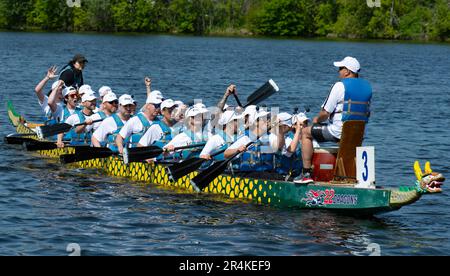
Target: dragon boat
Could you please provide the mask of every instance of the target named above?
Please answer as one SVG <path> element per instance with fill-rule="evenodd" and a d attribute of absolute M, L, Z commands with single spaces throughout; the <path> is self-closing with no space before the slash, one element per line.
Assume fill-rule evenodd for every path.
<path fill-rule="evenodd" d="M 324 209 L 342 212 L 354 215 L 359 214 L 370 215 L 397 210 L 418 200 L 424 195 L 443 192 L 441 187 L 445 179 L 443 175 L 431 170 L 430 163 L 426 162 L 423 173 L 417 160 L 414 164 L 414 169 L 417 180 L 410 185 L 396 188 L 368 187 L 361 187 L 355 177 L 355 157 L 356 147 L 361 145 L 364 128 L 357 127 L 356 132 L 360 134 L 355 136 L 355 125 L 344 126 L 343 133 L 339 149 L 318 149 L 314 156 L 324 155 L 321 161 L 313 160 L 316 180 L 313 184 L 299 184 L 278 179 L 273 179 L 256 174 L 249 176 L 244 176 L 223 174 L 212 181 L 202 192 L 208 194 L 217 194 L 226 198 L 281 208 Z M 195 193 L 189 181 L 199 172 L 194 172 L 176 181 L 172 181 L 164 165 L 144 162 L 125 164 L 120 156 L 107 157 L 73 163 L 71 166 L 94 169 L 114 177 L 125 177 L 135 181 L 155 184 L 159 186 L 181 189 L 187 192 Z M 27 122 L 23 117 L 16 113 L 12 104 L 8 101 L 7 108 L 10 121 L 17 131 L 14 135 L 38 140 L 34 129 L 42 124 Z M 39 156 L 50 158 L 58 158 L 62 155 L 74 153 L 74 147 L 38 151 Z"/>

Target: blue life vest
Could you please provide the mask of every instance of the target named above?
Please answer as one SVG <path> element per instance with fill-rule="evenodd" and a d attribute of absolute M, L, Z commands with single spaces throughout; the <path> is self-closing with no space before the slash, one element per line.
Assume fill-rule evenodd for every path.
<path fill-rule="evenodd" d="M 143 128 L 140 132 L 132 134 L 130 138 L 131 147 L 136 147 L 142 137 L 152 125 L 154 122 L 158 122 L 157 121 L 151 122 L 148 120 L 142 112 L 141 112 L 136 115 L 139 119 L 141 122 L 143 126 Z"/>
<path fill-rule="evenodd" d="M 192 144 L 196 144 L 207 141 L 208 139 L 207 133 L 203 131 L 199 141 L 199 137 L 196 136 L 191 130 L 187 129 L 183 131 L 183 132 L 191 138 L 192 142 Z M 201 153 L 202 149 L 201 147 L 197 148 L 184 150 L 181 152 L 181 159 L 187 159 L 193 157 L 199 157 L 200 153 Z"/>
<path fill-rule="evenodd" d="M 154 123 L 156 123 L 161 127 L 163 134 L 161 138 L 157 141 L 153 144 L 162 148 L 172 140 L 172 129 L 165 123 L 161 120 L 158 121 Z"/>
<path fill-rule="evenodd" d="M 235 142 L 237 141 L 238 137 L 238 135 L 233 135 L 233 137 L 229 135 L 225 132 L 222 130 L 217 129 L 216 131 L 216 135 L 220 135 L 225 142 L 226 143 L 214 152 L 216 152 L 220 151 L 225 149 L 225 150 Z M 222 153 L 214 157 L 214 160 L 225 160 L 224 153 Z"/>
<path fill-rule="evenodd" d="M 72 128 L 64 137 L 68 136 L 67 137 L 70 142 L 71 145 L 87 144 L 90 143 L 91 138 L 92 134 L 91 132 L 76 133 L 76 128 Z M 86 116 L 82 113 L 83 112 L 78 110 L 74 112 L 79 118 L 80 123 L 84 123 L 86 119 Z"/>
<path fill-rule="evenodd" d="M 67 107 L 68 106 L 64 106 L 63 111 L 63 117 L 61 121 L 62 122 L 66 122 L 67 119 L 72 115 L 76 113 L 80 113 L 82 110 L 78 107 L 76 107 L 73 113 L 70 113 L 70 112 Z M 72 136 L 74 132 L 74 130 L 71 130 L 71 131 L 64 134 L 63 139 L 65 141 L 70 141 L 72 140 Z M 83 120 L 80 119 L 81 124 L 83 121 L 84 123 L 84 114 L 83 116 Z"/>
<path fill-rule="evenodd" d="M 261 153 L 264 152 L 270 152 L 271 148 L 269 138 L 269 134 L 266 134 L 248 148 L 246 152 L 242 153 L 239 162 L 233 162 L 233 167 L 240 171 L 270 171 L 274 170 L 275 166 L 275 153 Z"/>
<path fill-rule="evenodd" d="M 216 134 L 214 135 L 220 135 L 225 142 L 225 144 L 218 148 L 214 150 L 211 154 L 213 154 L 216 152 L 223 151 L 227 149 L 232 144 L 237 141 L 239 135 L 235 135 L 231 136 L 226 133 L 222 130 L 216 128 Z M 215 161 L 220 161 L 225 160 L 224 152 L 220 154 L 213 157 L 214 162 Z M 200 169 L 205 169 L 209 167 L 212 163 L 212 159 L 208 161 L 203 163 Z"/>
<path fill-rule="evenodd" d="M 276 155 L 276 172 L 283 175 L 288 174 L 292 176 L 296 176 L 300 174 L 302 166 L 302 162 L 300 146 L 298 146 L 295 152 L 289 157 L 279 152 Z M 294 135 L 291 131 L 286 138 L 288 137 L 292 139 L 294 138 Z M 286 145 L 287 148 L 290 145 Z"/>
<path fill-rule="evenodd" d="M 351 120 L 362 120 L 368 122 L 370 114 L 370 103 L 372 96 L 372 88 L 368 81 L 358 78 L 347 78 L 342 80 L 345 88 L 345 93 L 343 105 L 342 118 L 343 122 Z"/>
<path fill-rule="evenodd" d="M 101 111 L 98 111 L 100 112 L 95 113 L 99 115 L 101 119 L 104 119 L 108 117 L 105 112 Z"/>
<path fill-rule="evenodd" d="M 119 133 L 124 125 L 124 124 L 120 118 L 116 113 L 115 113 L 110 116 L 114 119 L 117 129 L 112 134 L 108 135 L 107 139 L 107 143 L 106 146 L 115 152 L 118 152 L 118 148 L 116 144 L 116 138 Z M 124 140 L 124 144 L 126 144 L 129 142 L 130 138 L 128 138 Z"/>

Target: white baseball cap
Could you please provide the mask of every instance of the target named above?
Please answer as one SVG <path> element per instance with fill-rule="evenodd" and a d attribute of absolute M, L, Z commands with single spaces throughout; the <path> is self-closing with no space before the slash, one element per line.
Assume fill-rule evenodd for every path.
<path fill-rule="evenodd" d="M 165 100 L 161 103 L 161 110 L 163 110 L 165 108 L 171 108 L 177 105 L 176 104 L 172 99 L 167 99 Z"/>
<path fill-rule="evenodd" d="M 183 102 L 178 100 L 179 101 L 174 101 L 175 105 L 179 106 L 183 106 L 185 104 Z"/>
<path fill-rule="evenodd" d="M 242 115 L 245 118 L 248 114 L 249 118 L 248 121 L 249 124 L 253 124 L 255 122 L 256 118 L 255 118 L 258 113 L 257 108 L 255 105 L 251 105 L 247 107 L 246 108 Z"/>
<path fill-rule="evenodd" d="M 306 115 L 305 113 L 301 113 L 294 115 L 292 118 L 292 124 L 296 124 L 298 121 L 302 122 L 307 121 L 311 121 Z"/>
<path fill-rule="evenodd" d="M 161 91 L 157 90 L 155 90 L 151 92 L 152 94 L 156 95 L 162 99 L 164 99 L 164 97 Z"/>
<path fill-rule="evenodd" d="M 360 64 L 357 59 L 349 56 L 347 56 L 341 61 L 334 62 L 334 66 L 337 67 L 344 67 L 348 69 L 354 73 L 358 73 L 360 70 Z"/>
<path fill-rule="evenodd" d="M 130 95 L 126 94 L 119 96 L 119 104 L 123 106 L 127 105 L 134 104 L 134 100 Z"/>
<path fill-rule="evenodd" d="M 158 91 L 152 91 L 148 97 L 147 96 L 146 104 L 161 104 L 163 100 L 163 98 L 160 92 Z"/>
<path fill-rule="evenodd" d="M 108 86 L 102 86 L 102 88 L 101 86 L 99 90 L 98 90 L 100 97 L 103 97 L 109 93 L 112 93 L 112 89 Z"/>
<path fill-rule="evenodd" d="M 292 118 L 293 116 L 291 114 L 284 112 L 277 114 L 277 119 L 279 120 L 281 125 L 285 125 L 291 127 L 292 125 Z"/>
<path fill-rule="evenodd" d="M 202 109 L 206 109 L 206 105 L 202 103 L 197 103 L 192 106 L 195 107 Z"/>
<path fill-rule="evenodd" d="M 256 121 L 257 119 L 262 118 L 267 118 L 268 116 L 269 114 L 270 116 L 270 112 L 262 110 L 263 111 L 258 112 L 256 115 L 254 120 Z"/>
<path fill-rule="evenodd" d="M 91 93 L 87 93 L 89 92 L 85 93 L 82 97 L 82 98 L 81 102 L 83 103 L 87 101 L 91 101 L 95 99 L 96 99 L 96 98 L 95 94 Z"/>
<path fill-rule="evenodd" d="M 115 93 L 111 92 L 106 94 L 105 94 L 103 98 L 103 102 L 102 100 L 103 103 L 107 102 L 111 102 L 117 100 L 118 100 L 118 99 Z"/>
<path fill-rule="evenodd" d="M 257 112 L 257 106 L 255 105 L 251 105 L 247 107 L 246 107 L 243 113 L 244 117 L 246 115 L 250 115 L 254 113 L 256 110 Z"/>
<path fill-rule="evenodd" d="M 227 124 L 234 120 L 238 120 L 243 118 L 242 116 L 237 114 L 236 112 L 231 110 L 228 110 L 221 114 L 219 121 L 218 119 L 218 124 L 222 125 L 226 125 Z"/>
<path fill-rule="evenodd" d="M 194 106 L 188 109 L 185 114 L 185 117 L 192 117 L 196 116 L 200 114 L 204 114 L 210 112 L 205 108 L 203 108 Z"/>
<path fill-rule="evenodd" d="M 65 97 L 72 93 L 77 93 L 77 92 L 76 88 L 75 88 L 71 86 L 69 87 L 64 88 L 63 93 L 62 91 L 63 97 Z"/>
<path fill-rule="evenodd" d="M 79 88 L 78 92 L 81 96 L 82 95 L 86 93 L 90 93 L 88 92 L 92 91 L 92 89 L 90 85 L 85 85 L 87 84 L 83 85 Z"/>

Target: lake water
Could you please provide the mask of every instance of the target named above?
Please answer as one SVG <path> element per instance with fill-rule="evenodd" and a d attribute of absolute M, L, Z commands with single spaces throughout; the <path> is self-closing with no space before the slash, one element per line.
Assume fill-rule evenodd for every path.
<path fill-rule="evenodd" d="M 317 113 L 331 86 L 337 79 L 337 71 L 331 63 L 348 55 L 357 57 L 362 65 L 362 76 L 370 81 L 374 87 L 373 111 L 365 143 L 376 147 L 376 176 L 378 185 L 387 186 L 412 185 L 415 179 L 412 167 L 414 160 L 430 161 L 434 170 L 450 177 L 450 44 L 412 44 L 384 42 L 348 42 L 202 37 L 0 33 L 0 98 L 3 107 L 7 99 L 12 100 L 19 112 L 30 120 L 40 120 L 40 111 L 33 88 L 45 74 L 48 67 L 54 64 L 62 66 L 77 52 L 84 53 L 90 61 L 84 73 L 85 81 L 97 90 L 101 85 L 110 85 L 118 94 L 131 93 L 143 104 L 145 98 L 144 74 L 153 77 L 153 89 L 161 90 L 165 96 L 186 102 L 200 98 L 208 105 L 215 104 L 230 83 L 236 83 L 242 101 L 255 89 L 272 77 L 280 87 L 280 94 L 265 101 L 268 106 L 279 106 L 283 111 L 292 112 L 295 107 L 311 106 L 311 117 Z M 0 255 L 67 255 L 66 245 L 77 242 L 85 255 L 368 255 L 367 246 L 372 243 L 379 243 L 382 255 L 449 255 L 450 205 L 446 185 L 442 194 L 425 196 L 419 201 L 398 211 L 366 219 L 349 217 L 322 211 L 284 210 L 217 200 L 208 196 L 195 196 L 154 186 L 131 183 L 127 180 L 102 176 L 91 170 L 72 170 L 50 160 L 42 160 L 0 141 Z M 1 137 L 14 131 L 7 120 L 6 107 L 0 108 L 0 133 Z"/>

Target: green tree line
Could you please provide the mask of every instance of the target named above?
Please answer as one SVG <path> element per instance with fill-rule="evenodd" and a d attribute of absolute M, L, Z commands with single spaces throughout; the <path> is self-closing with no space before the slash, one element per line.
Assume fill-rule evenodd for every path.
<path fill-rule="evenodd" d="M 374 3 L 381 3 L 379 7 L 367 4 L 368 0 L 78 0 L 82 7 L 75 7 L 68 5 L 66 0 L 0 0 L 0 29 L 15 30 L 34 30 L 80 32 L 86 31 L 107 32 L 179 33 L 198 34 L 230 34 L 309 37 L 331 37 L 356 38 L 435 40 L 448 41 L 450 34 L 450 0 L 369 0 Z"/>

